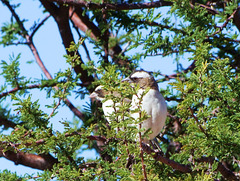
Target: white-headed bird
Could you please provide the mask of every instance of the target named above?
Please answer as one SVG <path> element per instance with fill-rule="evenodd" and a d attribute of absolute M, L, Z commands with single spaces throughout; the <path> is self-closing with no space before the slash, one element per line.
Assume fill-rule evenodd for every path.
<path fill-rule="evenodd" d="M 162 95 L 159 91 L 158 89 L 158 85 L 153 76 L 148 72 L 141 70 L 140 71 L 136 71 L 134 72 L 128 77 L 122 80 L 123 81 L 127 81 L 134 87 L 140 86 L 139 87 L 139 88 L 136 94 L 137 95 L 133 95 L 131 105 L 131 110 L 135 110 L 140 107 L 140 109 L 145 111 L 149 117 L 141 123 L 143 128 L 146 130 L 151 130 L 152 132 L 153 133 L 149 134 L 149 139 L 152 140 L 159 134 L 165 124 L 165 122 L 167 115 L 167 106 L 165 100 Z M 131 117 L 138 119 L 140 115 L 139 112 L 135 112 L 131 114 Z"/>

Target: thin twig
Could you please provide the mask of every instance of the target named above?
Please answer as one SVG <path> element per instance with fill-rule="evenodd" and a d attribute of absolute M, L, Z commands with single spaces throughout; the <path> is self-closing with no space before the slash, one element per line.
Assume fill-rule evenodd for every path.
<path fill-rule="evenodd" d="M 234 16 L 238 10 L 239 10 L 240 6 L 226 19 L 226 20 L 222 26 L 218 27 L 219 29 L 211 35 L 209 37 L 215 36 L 215 35 L 219 33 L 226 27 L 230 20 L 234 18 Z"/>
<path fill-rule="evenodd" d="M 127 48 L 131 45 L 131 41 L 128 41 L 126 45 L 122 50 L 119 55 L 120 55 L 124 54 L 127 50 Z"/>
<path fill-rule="evenodd" d="M 195 120 L 199 128 L 205 135 L 207 138 L 209 136 L 203 128 L 199 122 L 198 118 L 195 116 L 193 111 L 190 107 L 189 109 L 190 111 L 192 116 Z"/>
<path fill-rule="evenodd" d="M 48 19 L 51 15 L 49 13 L 37 26 L 33 31 L 30 36 L 29 38 L 32 40 L 33 37 L 37 31 Z"/>
<path fill-rule="evenodd" d="M 142 136 L 140 130 L 139 133 L 139 137 L 140 151 L 140 156 L 142 165 L 142 169 L 144 178 L 145 181 L 149 180 L 147 178 L 146 168 L 146 165 L 144 163 L 144 154 L 142 146 Z M 142 124 L 140 122 L 139 124 L 139 130 L 143 129 L 142 128 Z M 141 110 L 140 113 L 141 115 Z"/>
<path fill-rule="evenodd" d="M 91 61 L 90 55 L 87 47 L 84 40 L 82 41 L 82 45 L 84 49 L 87 56 L 88 61 Z M 78 29 L 75 25 L 73 21 L 71 20 L 72 23 L 74 28 L 76 31 L 79 37 L 79 40 L 83 38 L 82 37 Z"/>
<path fill-rule="evenodd" d="M 194 4 L 194 6 L 191 2 L 190 5 L 193 10 L 195 7 L 195 6 L 199 6 L 207 10 L 210 14 L 214 15 L 219 14 L 219 12 L 211 7 L 203 4 L 197 3 Z"/>
<path fill-rule="evenodd" d="M 196 66 L 195 67 L 196 60 L 194 60 L 191 65 L 188 66 L 190 67 L 188 67 L 181 72 L 179 72 L 175 74 L 168 75 L 164 74 L 160 74 L 160 75 L 166 77 L 163 79 L 160 80 L 163 81 L 177 78 L 178 77 L 183 74 L 189 72 L 187 71 L 192 71 Z"/>
<path fill-rule="evenodd" d="M 62 99 L 60 97 L 56 106 L 55 106 L 50 114 L 47 119 L 48 121 L 50 119 L 56 110 L 60 105 Z"/>
<path fill-rule="evenodd" d="M 109 40 L 109 23 L 107 21 L 108 16 L 107 18 L 107 16 L 108 14 L 105 8 L 102 8 L 102 18 L 105 25 L 105 31 L 104 31 L 102 39 L 105 41 L 103 41 L 104 53 L 105 53 L 103 59 L 104 57 L 104 62 L 107 63 L 109 62 L 108 58 L 109 52 L 108 48 L 109 44 L 108 46 Z M 103 5 L 104 4 L 104 0 L 102 0 Z"/>
<path fill-rule="evenodd" d="M 25 87 L 20 86 L 16 87 L 11 90 L 6 92 L 2 92 L 0 95 L 0 100 L 3 96 L 4 97 L 12 93 L 14 93 L 20 90 L 27 89 L 31 89 L 38 88 L 42 85 L 38 84 L 34 84 L 36 85 L 24 86 Z"/>
<path fill-rule="evenodd" d="M 142 143 L 143 140 L 142 139 L 141 128 L 142 130 L 142 123 L 139 123 L 139 139 L 140 151 L 140 155 L 142 167 L 143 176 L 145 181 L 149 180 L 147 178 L 146 167 L 144 163 L 144 155 Z M 136 94 L 137 98 L 138 96 L 139 102 L 137 106 L 139 110 L 139 119 L 143 118 L 142 117 L 142 113 L 141 108 L 142 108 L 141 106 L 144 93 L 143 93 L 140 98 L 138 95 L 139 94 Z"/>

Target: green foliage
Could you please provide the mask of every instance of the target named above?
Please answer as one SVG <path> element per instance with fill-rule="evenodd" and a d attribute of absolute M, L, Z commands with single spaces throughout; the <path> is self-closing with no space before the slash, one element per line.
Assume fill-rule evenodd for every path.
<path fill-rule="evenodd" d="M 32 129 L 40 127 L 47 128 L 48 121 L 47 120 L 47 114 L 43 113 L 43 111 L 39 109 L 40 107 L 39 103 L 38 105 L 38 100 L 33 102 L 31 99 L 31 96 L 30 96 L 26 99 L 21 99 L 14 96 L 13 95 L 12 100 L 14 100 L 17 102 L 13 105 L 19 106 L 14 110 L 21 114 L 21 120 L 24 124 L 26 126 L 30 129 L 30 128 Z"/>
<path fill-rule="evenodd" d="M 22 54 L 18 54 L 17 57 L 14 57 L 14 55 L 10 56 L 10 63 L 9 65 L 6 61 L 2 60 L 1 65 L 2 69 L 1 76 L 2 74 L 5 79 L 5 82 L 9 84 L 13 87 L 18 87 L 23 85 L 24 84 L 23 81 L 25 78 L 24 76 L 20 76 L 19 67 L 19 63 L 20 55 Z"/>
<path fill-rule="evenodd" d="M 17 40 L 19 40 L 21 33 L 21 29 L 18 23 L 16 22 L 12 22 L 10 23 L 5 23 L 1 28 L 1 32 L 2 34 L 0 44 L 4 44 L 2 45 L 7 46 L 13 44 L 17 42 Z M 18 43 L 20 43 L 19 41 Z"/>
<path fill-rule="evenodd" d="M 24 181 L 28 179 L 22 178 L 16 175 L 18 174 L 14 173 L 11 173 L 11 172 L 7 170 L 3 170 L 2 172 L 1 170 L 0 177 L 1 180 L 16 181 Z"/>
<path fill-rule="evenodd" d="M 0 180 L 24 180 L 29 178 L 37 180 L 144 180 L 143 171 L 144 164 L 148 180 L 197 180 L 201 181 L 232 179 L 223 172 L 228 171 L 229 175 L 239 173 L 240 147 L 240 139 L 239 106 L 240 98 L 239 43 L 233 16 L 236 11 L 238 1 L 226 2 L 195 1 L 192 5 L 189 0 L 173 1 L 172 6 L 165 9 L 164 13 L 158 8 L 131 11 L 127 10 L 121 11 L 116 10 L 90 9 L 86 8 L 83 14 L 89 17 L 89 24 L 96 23 L 99 31 L 96 39 L 88 41 L 93 45 L 94 60 L 84 61 L 79 55 L 79 49 L 90 36 L 92 32 L 87 32 L 76 44 L 72 42 L 65 55 L 66 63 L 66 68 L 57 72 L 52 80 L 28 78 L 23 76 L 20 67 L 20 53 L 16 57 L 10 56 L 9 61 L 1 60 L 1 75 L 5 81 L 1 82 L 0 97 L 0 120 L 13 122 L 15 126 L 1 123 L 0 154 L 6 157 L 3 153 L 27 153 L 42 156 L 50 155 L 57 160 L 49 169 L 45 169 L 35 177 L 30 176 L 20 177 L 6 170 L 1 171 Z M 171 76 L 165 76 L 157 69 L 153 74 L 158 80 L 159 85 L 165 84 L 167 88 L 160 88 L 161 93 L 168 101 L 168 117 L 159 139 L 161 151 L 150 154 L 142 148 L 139 137 L 147 139 L 151 131 L 141 129 L 139 124 L 149 116 L 141 109 L 142 96 L 139 97 L 139 104 L 135 110 L 129 110 L 131 102 L 125 101 L 136 94 L 139 89 L 120 80 L 127 76 L 136 68 L 141 68 L 139 62 L 153 56 L 168 57 L 168 60 L 176 64 L 175 74 Z M 68 97 L 74 95 L 82 99 L 98 85 L 102 85 L 104 90 L 109 92 L 104 99 L 103 103 L 111 99 L 113 103 L 113 113 L 104 118 L 100 102 L 95 99 L 80 108 L 81 115 L 75 113 L 77 109 L 67 102 Z M 11 19 L 10 23 L 3 24 L 1 28 L 2 35 L 0 43 L 4 46 L 22 43 L 25 33 L 21 31 L 20 25 Z M 74 119 L 67 117 L 57 120 L 56 116 L 60 106 L 67 106 L 76 114 Z M 96 158 L 88 159 L 78 156 L 86 150 L 95 150 L 97 154 Z M 188 71 L 184 71 L 181 62 L 183 58 L 190 63 L 194 62 L 194 66 L 190 67 Z M 30 89 L 37 89 L 44 97 L 34 100 Z M 83 76 L 94 76 L 94 82 L 80 81 Z M 64 130 L 60 131 L 54 129 L 55 122 L 60 122 Z M 86 70 L 88 75 L 76 74 L 75 69 L 81 69 Z M 188 174 L 179 170 L 180 166 L 189 168 Z M 46 99 L 51 102 L 46 105 L 41 105 L 41 99 Z M 133 113 L 138 114 L 138 120 L 131 117 Z M 119 53 L 115 52 L 121 45 L 123 49 Z M 7 107 L 5 103 L 8 97 L 11 101 Z M 7 129 L 11 130 L 11 134 L 4 134 Z M 165 158 L 165 163 L 156 159 Z M 108 48 L 108 59 L 106 59 L 106 52 Z M 43 111 L 42 106 L 46 107 L 47 111 Z M 97 0 L 93 3 L 103 3 Z M 179 163 L 183 165 L 172 166 Z M 148 93 L 148 88 L 143 94 Z M 213 13 L 218 10 L 218 14 Z"/>

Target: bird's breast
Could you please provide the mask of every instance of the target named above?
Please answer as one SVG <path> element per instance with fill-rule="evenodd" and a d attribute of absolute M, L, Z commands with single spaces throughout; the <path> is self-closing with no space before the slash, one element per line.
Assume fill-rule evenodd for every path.
<path fill-rule="evenodd" d="M 142 122 L 142 127 L 146 129 L 146 130 L 151 129 L 153 133 L 149 135 L 150 139 L 152 139 L 160 132 L 163 127 L 164 126 L 167 113 L 167 107 L 164 99 L 160 92 L 156 90 L 150 89 L 142 98 L 142 100 L 138 98 L 142 96 L 133 96 L 133 98 L 132 109 L 136 109 L 140 106 L 142 111 L 143 110 L 146 111 L 146 112 L 150 117 Z M 132 117 L 137 118 L 139 118 L 140 114 L 137 112 L 132 115 Z"/>

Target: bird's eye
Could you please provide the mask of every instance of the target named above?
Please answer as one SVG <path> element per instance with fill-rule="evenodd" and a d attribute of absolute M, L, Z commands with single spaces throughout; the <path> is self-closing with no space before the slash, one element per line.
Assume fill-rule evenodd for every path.
<path fill-rule="evenodd" d="M 134 77 L 130 79 L 135 82 L 136 80 L 137 82 L 138 78 Z"/>

